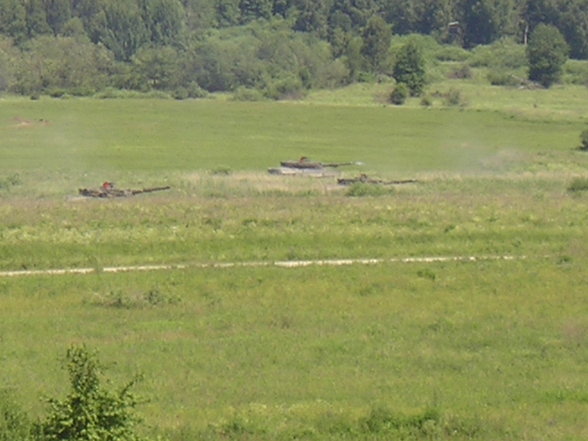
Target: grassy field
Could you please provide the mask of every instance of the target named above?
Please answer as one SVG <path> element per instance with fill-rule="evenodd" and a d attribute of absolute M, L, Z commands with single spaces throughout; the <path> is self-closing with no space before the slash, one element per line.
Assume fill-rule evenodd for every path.
<path fill-rule="evenodd" d="M 137 391 L 149 401 L 140 407 L 146 434 L 172 441 L 237 439 L 242 440 L 571 440 L 587 439 L 588 386 L 585 367 L 588 360 L 588 271 L 588 191 L 569 191 L 571 182 L 588 177 L 588 155 L 575 149 L 586 123 L 585 88 L 544 91 L 472 88 L 466 83 L 439 83 L 439 91 L 459 86 L 469 103 L 466 108 L 422 107 L 415 101 L 400 109 L 380 104 L 386 85 L 312 94 L 302 103 L 241 103 L 218 99 L 180 102 L 147 100 L 0 100 L 0 271 L 61 268 L 95 268 L 91 275 L 0 277 L 0 382 L 34 418 L 46 410 L 39 397 L 65 395 L 66 379 L 59 362 L 69 345 L 84 343 L 98 351 L 116 385 L 140 371 L 145 376 Z M 337 171 L 342 177 L 364 173 L 384 179 L 417 178 L 419 183 L 375 189 L 338 187 L 334 178 L 270 176 L 265 169 L 302 155 L 325 161 L 360 161 L 365 164 Z M 388 262 L 369 265 L 284 267 L 267 266 L 204 268 L 200 264 L 380 257 Z M 171 185 L 170 191 L 114 200 L 82 199 L 76 189 L 96 186 L 109 179 L 122 188 Z M 105 266 L 187 263 L 188 268 L 147 272 L 105 273 Z M 405 263 L 390 259 L 431 256 L 513 257 L 505 259 Z"/>

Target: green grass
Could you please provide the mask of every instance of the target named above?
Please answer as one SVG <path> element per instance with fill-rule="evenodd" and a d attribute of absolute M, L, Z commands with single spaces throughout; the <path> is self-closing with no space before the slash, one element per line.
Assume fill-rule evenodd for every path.
<path fill-rule="evenodd" d="M 588 155 L 576 149 L 584 122 L 576 100 L 561 108 L 580 89 L 557 89 L 543 95 L 554 111 L 543 113 L 528 105 L 529 96 L 540 97 L 539 92 L 481 88 L 465 109 L 421 108 L 416 101 L 401 108 L 372 103 L 378 90 L 357 86 L 332 96 L 311 95 L 305 103 L 247 103 L 212 100 L 195 101 L 3 99 L 0 104 L 0 270 L 95 267 L 96 274 L 0 278 L 0 385 L 35 418 L 45 412 L 39 396 L 64 396 L 67 375 L 59 367 L 67 346 L 82 343 L 98 350 L 114 382 L 120 384 L 140 371 L 145 379 L 137 390 L 149 400 L 141 407 L 145 433 L 172 441 L 233 439 L 238 440 L 531 440 L 574 441 L 588 437 L 584 420 L 588 404 L 585 371 L 588 356 L 587 263 L 586 192 L 569 190 L 586 179 Z M 101 267 L 124 265 L 223 262 L 271 262 L 275 260 L 509 255 L 518 260 L 361 265 L 293 268 L 261 267 L 203 268 L 137 273 L 104 273 Z M 419 183 L 395 186 L 391 192 L 337 187 L 334 177 L 321 179 L 267 175 L 266 168 L 302 155 L 325 161 L 364 161 L 339 173 L 350 177 L 362 172 L 384 179 L 418 178 Z M 114 200 L 79 199 L 77 188 L 98 186 L 104 180 L 113 180 L 122 188 L 171 185 L 170 191 Z M 472 95 L 468 83 L 446 83 L 437 87 L 463 87 L 464 96 Z"/>
<path fill-rule="evenodd" d="M 365 170 L 402 177 L 421 172 L 458 173 L 503 172 L 509 168 L 518 171 L 541 167 L 542 154 L 550 154 L 549 162 L 571 168 L 577 159 L 569 150 L 576 148 L 583 125 L 579 120 L 547 120 L 490 111 L 466 112 L 455 109 L 436 109 L 259 103 L 240 103 L 210 100 L 179 102 L 162 100 L 43 100 L 38 101 L 6 100 L 0 103 L 0 130 L 2 134 L 0 173 L 7 175 L 18 171 L 26 181 L 28 173 L 44 177 L 49 181 L 65 179 L 67 184 L 90 185 L 94 183 L 85 177 L 108 174 L 110 180 L 130 179 L 130 173 L 157 175 L 161 181 L 181 172 L 212 170 L 222 166 L 234 170 L 263 171 L 268 167 L 277 166 L 280 160 L 297 158 L 303 155 L 326 161 L 363 161 Z"/>

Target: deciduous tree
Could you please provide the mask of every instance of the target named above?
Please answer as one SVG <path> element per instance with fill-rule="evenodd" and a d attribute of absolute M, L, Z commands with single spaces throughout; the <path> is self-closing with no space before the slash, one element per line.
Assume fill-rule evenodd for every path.
<path fill-rule="evenodd" d="M 540 83 L 545 87 L 549 87 L 558 80 L 561 74 L 562 68 L 568 57 L 569 48 L 562 35 L 556 27 L 549 25 L 539 24 L 534 30 L 530 36 L 527 48 L 527 54 L 529 65 L 529 79 Z"/>
<path fill-rule="evenodd" d="M 363 44 L 362 43 L 361 53 L 365 60 L 369 70 L 375 73 L 382 73 L 387 66 L 388 56 L 392 34 L 390 26 L 386 23 L 382 17 L 378 16 L 373 16 L 368 22 L 362 34 Z"/>
<path fill-rule="evenodd" d="M 422 53 L 416 42 L 411 40 L 401 47 L 396 56 L 393 72 L 393 76 L 398 83 L 405 84 L 408 88 L 412 96 L 419 96 L 423 91 L 425 84 L 425 61 Z"/>

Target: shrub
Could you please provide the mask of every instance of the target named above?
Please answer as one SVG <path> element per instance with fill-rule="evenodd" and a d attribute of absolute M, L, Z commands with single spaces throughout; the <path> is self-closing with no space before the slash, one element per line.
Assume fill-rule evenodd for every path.
<path fill-rule="evenodd" d="M 289 99 L 300 99 L 306 94 L 301 79 L 297 76 L 289 75 L 276 80 L 272 83 L 269 86 L 266 93 L 268 97 L 276 100 Z"/>
<path fill-rule="evenodd" d="M 471 68 L 468 64 L 463 64 L 449 72 L 448 77 L 451 79 L 471 79 L 473 76 L 473 72 Z"/>
<path fill-rule="evenodd" d="M 137 420 L 131 410 L 137 405 L 137 401 L 131 391 L 137 380 L 136 378 L 116 392 L 111 392 L 103 389 L 100 382 L 100 376 L 102 368 L 95 355 L 87 350 L 84 346 L 74 346 L 67 350 L 66 359 L 66 367 L 69 374 L 71 393 L 63 400 L 49 399 L 50 413 L 46 420 L 40 423 L 37 429 L 38 440 L 45 441 L 72 440 L 79 441 L 134 441 L 138 439 L 134 431 Z"/>
<path fill-rule="evenodd" d="M 504 86 L 517 87 L 523 85 L 525 82 L 525 80 L 515 75 L 511 72 L 503 70 L 490 70 L 487 75 L 487 78 L 490 84 L 497 86 Z"/>
<path fill-rule="evenodd" d="M 466 107 L 466 102 L 459 89 L 451 88 L 443 95 L 444 101 L 444 105 L 452 107 Z"/>
<path fill-rule="evenodd" d="M 431 107 L 433 104 L 433 100 L 430 95 L 424 95 L 421 99 L 420 101 L 420 105 L 424 107 Z"/>
<path fill-rule="evenodd" d="M 563 82 L 570 84 L 574 84 L 588 86 L 588 61 L 584 60 L 568 60 L 564 66 L 563 71 Z"/>
<path fill-rule="evenodd" d="M 172 93 L 172 97 L 177 100 L 184 100 L 188 98 L 189 98 L 188 90 L 184 87 L 177 87 Z"/>
<path fill-rule="evenodd" d="M 573 179 L 569 186 L 567 190 L 572 193 L 588 191 L 588 178 L 576 178 L 574 179 Z"/>
<path fill-rule="evenodd" d="M 66 90 L 59 88 L 55 88 L 48 91 L 48 95 L 53 98 L 60 98 L 67 94 Z"/>
<path fill-rule="evenodd" d="M 205 98 L 208 96 L 208 92 L 201 87 L 195 82 L 191 82 L 186 88 L 188 95 L 189 98 L 194 98 L 192 99 L 201 98 Z"/>
<path fill-rule="evenodd" d="M 393 70 L 393 78 L 399 83 L 403 83 L 407 85 L 411 96 L 421 96 L 426 83 L 425 66 L 425 59 L 422 51 L 419 45 L 411 39 L 398 50 Z"/>
<path fill-rule="evenodd" d="M 256 89 L 252 89 L 243 87 L 238 87 L 235 91 L 232 96 L 232 100 L 237 101 L 247 101 L 251 102 L 260 101 L 264 100 L 265 98 L 262 93 L 262 92 Z"/>
<path fill-rule="evenodd" d="M 539 24 L 530 35 L 527 47 L 527 54 L 529 65 L 529 79 L 538 82 L 544 87 L 548 88 L 555 82 L 559 80 L 564 65 L 568 57 L 569 48 L 563 36 L 557 28 L 551 25 Z"/>
<path fill-rule="evenodd" d="M 9 392 L 5 390 L 0 390 L 0 441 L 24 441 L 30 439 L 31 425 L 27 416 L 15 402 Z"/>
<path fill-rule="evenodd" d="M 399 83 L 395 87 L 390 94 L 389 100 L 392 104 L 399 105 L 404 104 L 409 95 L 409 90 L 408 86 L 403 83 Z"/>
<path fill-rule="evenodd" d="M 14 174 L 2 179 L 0 179 L 0 190 L 5 189 L 3 190 L 8 190 L 13 187 L 22 184 L 22 182 L 19 174 Z"/>
<path fill-rule="evenodd" d="M 587 129 L 582 132 L 580 137 L 581 139 L 580 150 L 587 151 L 588 151 L 588 129 Z"/>
<path fill-rule="evenodd" d="M 439 45 L 439 47 L 435 50 L 434 55 L 435 58 L 440 61 L 466 61 L 470 56 L 470 52 L 458 46 L 454 45 Z"/>
<path fill-rule="evenodd" d="M 472 56 L 469 62 L 473 67 L 487 67 L 509 69 L 517 69 L 527 67 L 527 60 L 525 54 L 525 46 L 519 44 L 508 38 L 503 38 L 489 45 L 482 45 L 478 46 L 472 50 Z"/>

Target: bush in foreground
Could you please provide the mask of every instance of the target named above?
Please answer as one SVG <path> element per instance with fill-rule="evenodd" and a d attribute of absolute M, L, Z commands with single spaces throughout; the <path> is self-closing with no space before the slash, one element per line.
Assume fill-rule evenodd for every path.
<path fill-rule="evenodd" d="M 24 441 L 30 439 L 30 431 L 31 425 L 27 416 L 24 412 L 14 401 L 10 393 L 6 390 L 0 390 L 0 441 Z"/>
<path fill-rule="evenodd" d="M 102 368 L 95 355 L 82 346 L 78 347 L 74 346 L 67 351 L 66 358 L 66 368 L 69 374 L 71 390 L 64 400 L 49 399 L 50 412 L 47 418 L 38 425 L 36 437 L 39 441 L 57 441 L 64 440 L 87 441 L 135 441 L 139 439 L 135 432 L 135 425 L 138 420 L 133 413 L 133 408 L 137 405 L 137 401 L 131 390 L 136 382 L 135 378 L 118 391 L 112 392 L 104 389 L 101 384 L 100 379 Z"/>

